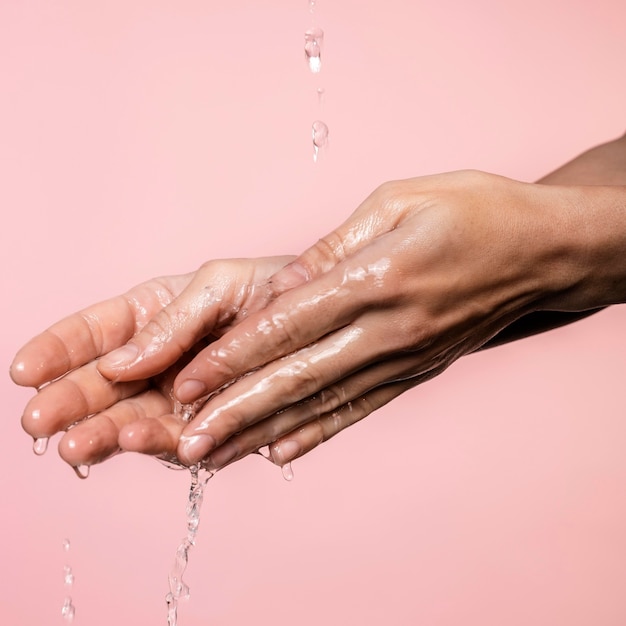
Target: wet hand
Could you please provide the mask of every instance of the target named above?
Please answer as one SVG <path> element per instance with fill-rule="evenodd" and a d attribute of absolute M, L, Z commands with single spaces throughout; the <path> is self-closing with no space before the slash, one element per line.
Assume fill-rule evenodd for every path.
<path fill-rule="evenodd" d="M 580 276 L 580 265 L 569 253 L 574 243 L 563 238 L 580 200 L 575 190 L 526 184 L 478 172 L 462 172 L 385 184 L 371 195 L 345 223 L 271 278 L 274 301 L 203 350 L 176 376 L 174 394 L 184 403 L 229 385 L 206 403 L 194 421 L 185 427 L 177 455 L 188 464 L 204 458 L 214 467 L 222 466 L 270 443 L 273 461 L 282 464 L 302 454 L 411 387 L 444 371 L 456 359 L 477 349 L 514 320 L 533 311 L 553 307 L 572 311 L 584 304 L 572 288 Z"/>
<path fill-rule="evenodd" d="M 289 261 L 290 257 L 274 257 L 269 259 L 217 261 L 207 263 L 195 273 L 155 279 L 135 287 L 125 294 L 89 307 L 62 320 L 28 342 L 17 354 L 11 366 L 10 375 L 17 384 L 38 388 L 38 393 L 28 402 L 22 417 L 23 428 L 44 448 L 47 439 L 60 432 L 65 432 L 59 443 L 59 453 L 72 466 L 98 463 L 122 450 L 133 450 L 174 460 L 179 436 L 184 424 L 180 415 L 176 416 L 172 387 L 174 377 L 196 352 L 247 315 L 266 305 L 271 295 L 266 286 L 268 277 Z M 136 369 L 105 377 L 101 372 L 110 373 L 107 363 L 118 362 L 121 355 L 146 344 L 150 346 L 134 363 Z"/>

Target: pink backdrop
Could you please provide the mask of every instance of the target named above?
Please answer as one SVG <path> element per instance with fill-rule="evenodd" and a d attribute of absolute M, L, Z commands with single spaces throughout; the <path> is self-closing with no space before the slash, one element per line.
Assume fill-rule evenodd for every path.
<path fill-rule="evenodd" d="M 0 9 L 0 205 L 6 220 L 1 233 L 3 317 L 0 347 L 5 368 L 22 342 L 66 313 L 119 292 L 150 276 L 192 270 L 207 258 L 297 252 L 342 220 L 375 186 L 387 179 L 471 167 L 531 181 L 591 145 L 626 131 L 624 0 L 445 0 L 421 2 L 402 0 L 319 0 L 312 16 L 306 0 L 106 0 L 1 0 Z M 569 328 L 463 360 L 438 379 L 410 393 L 294 464 L 295 481 L 285 483 L 278 468 L 253 457 L 221 473 L 208 485 L 198 543 L 187 574 L 193 597 L 180 610 L 180 626 L 387 624 L 433 626 L 623 625 L 626 621 L 626 472 L 624 402 L 626 352 L 625 309 L 618 307 Z M 78 625 L 164 624 L 167 574 L 183 529 L 188 476 L 166 470 L 151 459 L 127 454 L 92 470 L 91 478 L 80 482 L 52 449 L 36 459 L 18 421 L 29 393 L 5 380 L 1 445 L 3 510 L 1 583 L 3 624 L 61 625 L 63 538 L 71 538 Z M 325 29 L 324 65 L 318 80 L 308 72 L 302 52 L 304 30 L 315 23 Z M 330 147 L 314 166 L 309 125 L 318 117 L 330 126 Z M 320 109 L 315 88 L 326 89 Z"/>

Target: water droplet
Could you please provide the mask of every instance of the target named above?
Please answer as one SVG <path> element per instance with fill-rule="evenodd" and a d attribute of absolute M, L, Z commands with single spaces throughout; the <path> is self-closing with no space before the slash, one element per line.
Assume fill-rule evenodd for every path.
<path fill-rule="evenodd" d="M 327 145 L 329 132 L 327 125 L 323 121 L 316 120 L 312 125 L 312 139 L 314 147 L 314 162 L 318 161 L 319 150 Z"/>
<path fill-rule="evenodd" d="M 309 3 L 309 10 L 312 14 L 313 13 L 315 8 L 316 2 L 316 0 L 309 0 L 308 5 Z"/>
<path fill-rule="evenodd" d="M 287 481 L 292 481 L 294 477 L 294 474 L 290 462 L 287 463 L 281 467 L 283 478 Z"/>
<path fill-rule="evenodd" d="M 69 552 L 71 546 L 70 541 L 70 540 L 66 538 L 66 539 L 63 540 L 63 544 L 62 542 L 64 552 Z"/>
<path fill-rule="evenodd" d="M 82 465 L 74 466 L 73 468 L 77 476 L 81 479 L 87 479 L 89 475 L 90 470 L 90 466 L 85 464 L 80 464 Z"/>
<path fill-rule="evenodd" d="M 49 441 L 48 437 L 43 437 L 39 438 L 35 438 L 33 444 L 33 451 L 36 455 L 40 456 L 44 454 L 47 450 Z"/>
<path fill-rule="evenodd" d="M 66 588 L 68 590 L 72 588 L 74 583 L 74 576 L 71 567 L 65 564 L 64 569 L 64 584 Z"/>
<path fill-rule="evenodd" d="M 310 71 L 315 74 L 319 73 L 321 69 L 321 51 L 324 35 L 322 29 L 317 27 L 306 30 L 305 34 L 305 43 L 304 47 L 305 55 Z"/>
<path fill-rule="evenodd" d="M 321 105 L 323 102 L 324 97 L 325 93 L 325 89 L 320 87 L 321 88 L 317 88 L 316 92 L 318 96 L 318 103 Z"/>
<path fill-rule="evenodd" d="M 69 596 L 65 598 L 61 611 L 61 614 L 66 622 L 70 623 L 73 622 L 75 615 L 75 608 L 72 602 L 71 596 L 70 598 Z"/>

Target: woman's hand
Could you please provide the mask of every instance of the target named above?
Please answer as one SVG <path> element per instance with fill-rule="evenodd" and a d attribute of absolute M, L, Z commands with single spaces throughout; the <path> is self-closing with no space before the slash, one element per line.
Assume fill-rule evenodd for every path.
<path fill-rule="evenodd" d="M 249 314 L 266 305 L 272 296 L 267 287 L 267 278 L 292 258 L 274 257 L 265 259 L 218 261 L 207 263 L 195 273 L 156 279 L 137 286 L 125 294 L 90 307 L 58 322 L 26 344 L 17 354 L 11 367 L 11 376 L 16 383 L 37 388 L 38 392 L 27 404 L 22 419 L 23 428 L 36 439 L 45 439 L 65 430 L 59 445 L 60 455 L 72 466 L 98 463 L 122 449 L 138 451 L 174 460 L 178 439 L 184 424 L 181 414 L 177 415 L 172 390 L 173 378 L 196 352 Z M 114 362 L 118 357 L 110 353 L 120 348 L 128 352 L 135 336 L 143 330 L 155 339 L 136 364 L 138 376 L 132 380 L 106 379 L 99 371 L 100 359 L 106 355 Z M 186 307 L 187 314 L 184 319 L 170 319 L 162 326 L 164 312 L 173 302 Z"/>

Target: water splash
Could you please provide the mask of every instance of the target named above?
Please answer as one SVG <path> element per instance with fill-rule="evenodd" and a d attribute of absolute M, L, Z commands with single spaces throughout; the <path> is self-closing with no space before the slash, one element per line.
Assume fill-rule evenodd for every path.
<path fill-rule="evenodd" d="M 42 456 L 47 450 L 49 441 L 48 437 L 41 437 L 39 438 L 35 438 L 33 442 L 33 452 L 38 456 Z"/>
<path fill-rule="evenodd" d="M 213 474 L 205 472 L 195 465 L 190 467 L 191 479 L 188 502 L 186 509 L 187 519 L 187 533 L 177 548 L 175 560 L 169 575 L 169 591 L 166 596 L 167 610 L 167 626 L 177 626 L 178 600 L 188 600 L 191 591 L 183 578 L 188 564 L 189 551 L 195 544 L 204 492 L 204 487 Z"/>
<path fill-rule="evenodd" d="M 314 154 L 313 158 L 314 162 L 317 162 L 319 154 L 319 150 L 327 146 L 328 142 L 329 130 L 326 124 L 320 120 L 316 120 L 312 125 L 312 140 L 314 148 Z"/>
<path fill-rule="evenodd" d="M 323 42 L 324 34 L 321 28 L 316 27 L 306 30 L 304 37 L 305 43 L 304 45 L 305 58 L 308 64 L 310 71 L 315 74 L 319 73 L 321 69 L 321 51 Z"/>

